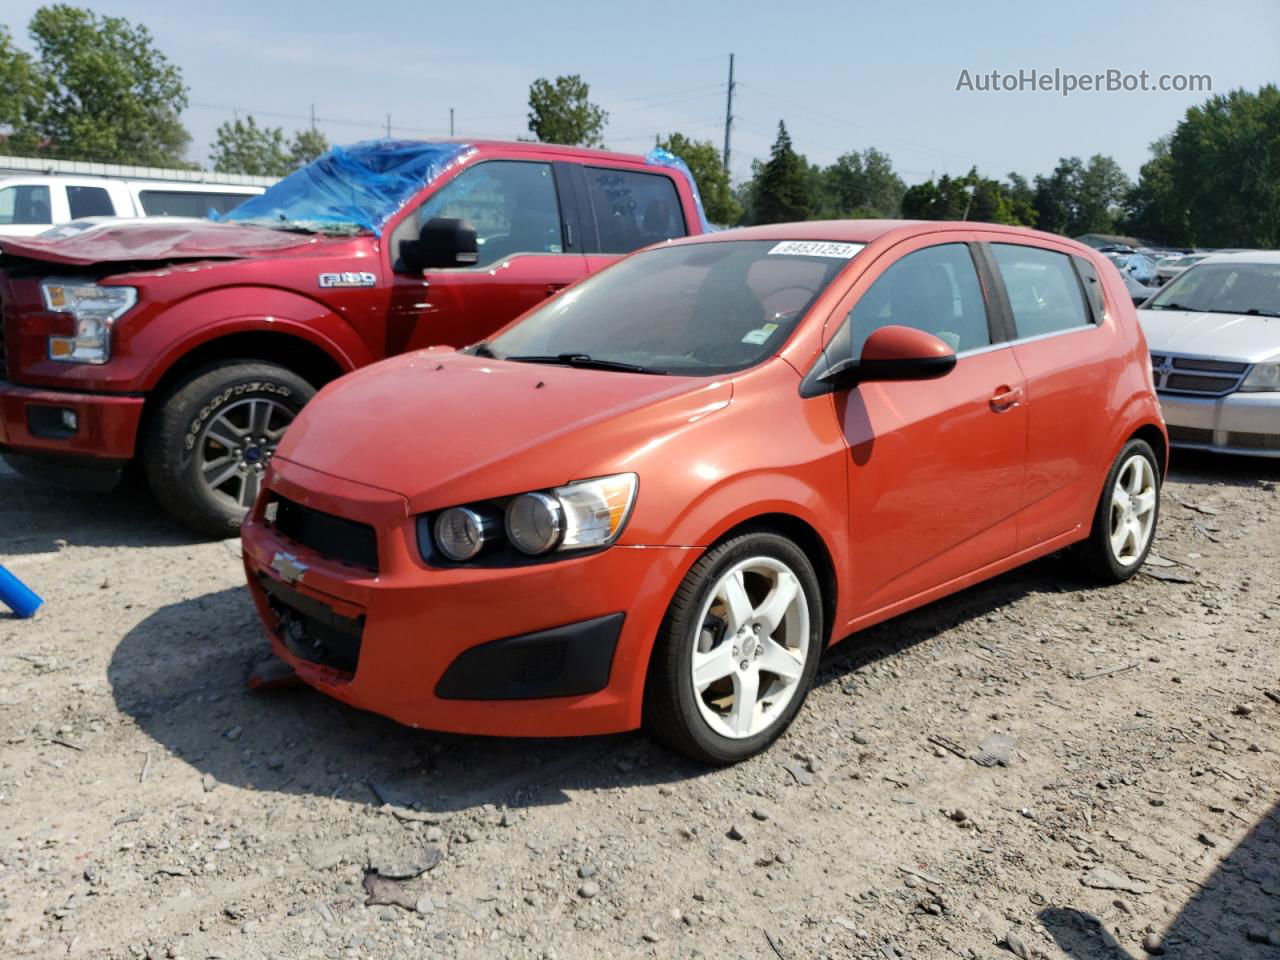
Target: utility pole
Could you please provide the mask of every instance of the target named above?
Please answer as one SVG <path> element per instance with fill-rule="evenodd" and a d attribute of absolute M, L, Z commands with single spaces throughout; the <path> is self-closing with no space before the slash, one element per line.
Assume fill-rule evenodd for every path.
<path fill-rule="evenodd" d="M 454 128 L 454 108 L 450 106 L 449 111 L 449 117 L 450 137 L 453 137 L 455 135 Z"/>
<path fill-rule="evenodd" d="M 734 80 L 734 54 L 731 53 L 729 59 L 729 76 L 727 92 L 727 104 L 725 126 L 723 161 L 724 170 L 728 175 L 730 163 L 730 137 L 733 118 L 732 108 L 735 85 Z"/>
<path fill-rule="evenodd" d="M 390 114 L 386 114 L 386 134 L 387 138 L 391 138 L 391 118 Z"/>
<path fill-rule="evenodd" d="M 315 106 L 313 103 L 311 106 L 311 129 L 313 133 L 316 129 L 316 117 Z"/>

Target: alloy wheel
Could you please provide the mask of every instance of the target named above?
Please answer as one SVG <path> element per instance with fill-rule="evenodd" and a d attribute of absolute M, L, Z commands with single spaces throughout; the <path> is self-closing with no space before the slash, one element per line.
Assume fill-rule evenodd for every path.
<path fill-rule="evenodd" d="M 721 575 L 710 592 L 696 621 L 701 626 L 692 650 L 692 685 L 700 715 L 712 730 L 726 738 L 745 739 L 763 732 L 781 716 L 799 691 L 810 642 L 809 605 L 801 580 L 785 563 L 772 557 L 758 556 L 738 562 Z"/>
<path fill-rule="evenodd" d="M 1132 567 L 1143 557 L 1153 533 L 1158 495 L 1154 470 L 1148 458 L 1137 453 L 1126 460 L 1116 475 L 1111 501 L 1109 543 L 1116 562 L 1125 567 Z"/>
<path fill-rule="evenodd" d="M 199 460 L 198 467 L 201 481 L 213 494 L 228 498 L 243 509 L 251 508 L 257 497 L 267 467 L 285 430 L 295 417 L 294 410 L 274 400 L 260 397 L 241 400 L 229 405 L 207 423 L 198 441 Z"/>

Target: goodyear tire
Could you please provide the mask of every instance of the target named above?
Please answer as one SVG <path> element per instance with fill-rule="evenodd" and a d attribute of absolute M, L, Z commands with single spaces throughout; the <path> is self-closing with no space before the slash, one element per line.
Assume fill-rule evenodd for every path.
<path fill-rule="evenodd" d="M 159 409 L 151 416 L 144 438 L 143 461 L 149 485 L 158 502 L 173 518 L 198 533 L 219 538 L 234 536 L 261 488 L 262 477 L 285 429 L 316 391 L 312 385 L 294 373 L 273 364 L 245 360 L 224 362 L 192 372 L 161 399 Z"/>

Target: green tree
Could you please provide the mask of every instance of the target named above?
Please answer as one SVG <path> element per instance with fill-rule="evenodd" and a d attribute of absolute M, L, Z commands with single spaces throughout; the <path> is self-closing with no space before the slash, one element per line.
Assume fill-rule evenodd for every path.
<path fill-rule="evenodd" d="M 178 117 L 189 101 L 181 73 L 155 46 L 148 30 L 117 17 L 101 17 L 86 9 L 59 4 L 39 8 L 31 20 L 29 31 L 37 52 L 36 69 L 42 91 L 34 125 L 44 143 L 41 149 L 56 157 L 163 166 L 185 165 L 184 154 L 190 138 Z"/>
<path fill-rule="evenodd" d="M 6 128 L 8 133 L 0 142 L 0 153 L 30 154 L 35 152 L 40 142 L 40 136 L 36 124 L 41 97 L 41 79 L 30 56 L 16 47 L 7 28 L 0 24 L 0 128 Z"/>
<path fill-rule="evenodd" d="M 540 142 L 593 147 L 603 146 L 602 134 L 609 115 L 606 111 L 589 101 L 589 85 L 577 74 L 566 76 L 557 76 L 553 82 L 540 77 L 530 85 L 528 124 L 530 130 Z"/>
<path fill-rule="evenodd" d="M 293 168 L 290 152 L 285 142 L 283 130 L 278 127 L 259 127 L 250 114 L 243 121 L 238 118 L 231 122 L 225 122 L 218 127 L 210 159 L 216 172 L 269 176 L 284 176 Z"/>
<path fill-rule="evenodd" d="M 318 131 L 313 129 L 296 131 L 289 147 L 289 165 L 291 169 L 298 169 L 310 163 L 329 151 L 330 145 L 326 137 Z"/>
<path fill-rule="evenodd" d="M 1127 212 L 1119 227 L 1126 233 L 1151 239 L 1155 242 L 1172 246 L 1190 246 L 1192 233 L 1188 224 L 1186 208 L 1175 194 L 1173 175 L 1173 162 L 1170 147 L 1172 136 L 1166 136 L 1151 143 L 1152 158 L 1140 168 L 1138 183 L 1130 190 L 1125 203 Z"/>
<path fill-rule="evenodd" d="M 871 147 L 861 153 L 854 151 L 841 155 L 833 164 L 822 171 L 819 189 L 821 193 L 821 216 L 837 218 L 873 218 L 894 217 L 899 214 L 906 186 L 894 171 L 890 157 Z"/>
<path fill-rule="evenodd" d="M 683 160 L 690 170 L 697 185 L 706 216 L 710 222 L 720 225 L 734 225 L 742 215 L 742 207 L 732 193 L 728 173 L 724 168 L 720 152 L 710 140 L 694 141 L 677 132 L 659 141 L 657 145 Z"/>
<path fill-rule="evenodd" d="M 752 191 L 752 222 L 763 224 L 807 220 L 813 209 L 813 182 L 807 160 L 795 152 L 784 122 L 779 121 L 777 137 L 772 147 L 769 160 L 757 168 Z"/>
<path fill-rule="evenodd" d="M 1204 104 L 1189 109 L 1170 139 L 1167 167 L 1154 169 L 1146 186 L 1158 199 L 1158 207 L 1169 216 L 1185 209 L 1185 240 L 1198 245 L 1273 248 L 1280 246 L 1280 88 L 1270 83 L 1254 93 L 1242 89 L 1209 98 Z"/>
<path fill-rule="evenodd" d="M 975 221 L 1015 225 L 1032 225 L 1035 221 L 1035 213 L 1025 201 L 1025 196 L 1017 197 L 1018 183 L 1004 184 L 994 179 L 982 177 L 974 167 L 964 177 L 954 178 L 944 175 L 936 181 L 930 180 L 913 186 L 906 191 L 902 203 L 903 216 L 914 219 Z M 1026 183 L 1022 181 L 1022 189 L 1029 190 Z"/>
<path fill-rule="evenodd" d="M 1061 158 L 1049 177 L 1037 176 L 1034 204 L 1038 217 L 1038 225 L 1043 229 L 1072 236 L 1088 233 L 1112 233 L 1123 210 L 1123 205 L 1132 187 L 1127 177 L 1114 159 L 1100 154 L 1091 157 L 1087 164 L 1078 157 Z"/>

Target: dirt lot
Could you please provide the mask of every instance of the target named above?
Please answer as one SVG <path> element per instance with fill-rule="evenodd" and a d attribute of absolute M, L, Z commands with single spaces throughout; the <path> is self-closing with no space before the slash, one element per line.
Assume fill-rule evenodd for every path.
<path fill-rule="evenodd" d="M 1036 956 L 1104 960 L 1162 950 L 1170 958 L 1280 958 L 1280 464 L 1182 457 L 1167 489 L 1156 550 L 1171 563 L 1139 577 L 1121 588 L 1087 589 L 1054 557 L 856 637 L 831 652 L 797 726 L 768 753 L 732 770 L 710 771 L 673 758 L 638 734 L 567 742 L 465 739 L 419 732 L 343 707 L 305 689 L 250 694 L 243 679 L 264 646 L 242 584 L 236 544 L 195 542 L 159 517 L 144 496 L 81 497 L 35 488 L 0 468 L 0 559 L 48 598 L 34 622 L 0 618 L 0 956 L 9 957 L 738 957 L 766 959 Z M 970 757 L 995 732 L 1014 738 L 1007 765 L 982 766 Z M 366 905 L 365 867 L 413 875 L 418 877 L 372 884 L 383 904 Z"/>

